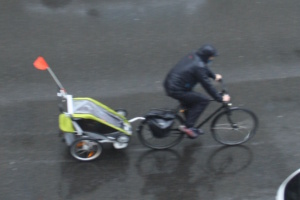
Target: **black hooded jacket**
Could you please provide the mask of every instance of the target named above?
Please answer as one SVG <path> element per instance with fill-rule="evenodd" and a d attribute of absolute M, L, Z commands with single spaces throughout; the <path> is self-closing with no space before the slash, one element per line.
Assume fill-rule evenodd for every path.
<path fill-rule="evenodd" d="M 222 97 L 211 83 L 210 78 L 215 79 L 215 74 L 207 67 L 207 63 L 208 59 L 203 59 L 199 53 L 195 52 L 187 55 L 177 63 L 174 67 L 168 74 L 164 82 L 164 87 L 168 95 L 172 97 L 180 95 L 183 93 L 190 91 L 194 88 L 197 83 L 200 83 L 207 93 L 213 97 L 217 101 L 222 102 Z"/>

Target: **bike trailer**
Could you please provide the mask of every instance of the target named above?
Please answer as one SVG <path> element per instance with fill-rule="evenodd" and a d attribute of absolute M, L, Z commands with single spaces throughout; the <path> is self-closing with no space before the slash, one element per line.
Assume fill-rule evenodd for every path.
<path fill-rule="evenodd" d="M 59 89 L 57 96 L 60 97 L 59 106 L 60 113 L 58 119 L 59 128 L 65 142 L 69 147 L 71 155 L 75 158 L 82 161 L 88 161 L 98 158 L 102 151 L 101 143 L 112 143 L 115 149 L 119 149 L 126 148 L 130 140 L 130 136 L 132 135 L 132 128 L 130 123 L 141 118 L 136 118 L 129 121 L 126 118 L 126 110 L 114 110 L 94 99 L 86 97 L 82 98 L 73 98 L 73 96 L 67 93 L 65 89 L 43 57 L 39 56 L 33 63 L 35 67 L 40 70 L 47 70 L 53 78 Z"/>
<path fill-rule="evenodd" d="M 65 113 L 61 113 L 59 116 L 59 127 L 62 133 L 74 133 L 80 135 L 84 134 L 96 139 L 103 139 L 103 136 L 113 138 L 117 140 L 122 140 L 121 142 L 125 142 L 124 140 L 129 140 L 129 137 L 123 137 L 126 136 L 131 136 L 132 132 L 131 130 L 131 126 L 127 119 L 116 111 L 97 101 L 91 98 L 73 98 L 73 114 Z M 67 134 L 65 137 L 67 144 L 72 144 L 74 137 Z"/>
<path fill-rule="evenodd" d="M 61 113 L 59 117 L 59 126 L 61 131 L 73 133 L 75 129 L 72 123 L 71 117 L 82 127 L 83 131 L 87 131 L 99 133 L 106 134 L 112 133 L 118 131 L 127 135 L 131 135 L 130 125 L 127 119 L 112 109 L 101 103 L 91 98 L 73 98 L 73 112 L 74 112 L 71 116 L 65 113 Z"/>

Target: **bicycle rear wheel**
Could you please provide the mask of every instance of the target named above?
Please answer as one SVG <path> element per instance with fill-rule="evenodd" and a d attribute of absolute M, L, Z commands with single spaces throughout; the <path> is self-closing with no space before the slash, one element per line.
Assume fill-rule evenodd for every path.
<path fill-rule="evenodd" d="M 138 137 L 141 143 L 146 146 L 153 149 L 165 149 L 170 148 L 178 144 L 183 139 L 184 135 L 183 133 L 179 131 L 178 127 L 182 124 L 182 122 L 181 118 L 177 117 L 176 117 L 173 124 L 171 128 L 168 132 L 164 137 L 157 137 L 155 133 L 152 132 L 150 128 L 147 120 L 142 121 L 138 128 L 137 133 L 138 133 Z"/>
<path fill-rule="evenodd" d="M 258 120 L 255 114 L 251 111 L 246 109 L 240 108 L 232 108 L 225 111 L 216 116 L 211 125 L 211 129 L 213 137 L 215 140 L 222 144 L 229 145 L 236 145 L 244 143 L 250 139 L 255 135 L 258 125 Z"/>

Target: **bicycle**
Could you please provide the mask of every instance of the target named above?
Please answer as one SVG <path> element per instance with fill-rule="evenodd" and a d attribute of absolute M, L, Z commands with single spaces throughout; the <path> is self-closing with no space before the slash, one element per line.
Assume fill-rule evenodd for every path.
<path fill-rule="evenodd" d="M 214 139 L 218 142 L 225 145 L 238 145 L 246 142 L 252 138 L 256 133 L 258 126 L 258 119 L 254 112 L 248 109 L 239 107 L 232 107 L 232 103 L 223 102 L 222 105 L 213 112 L 195 127 L 200 128 L 205 124 L 212 119 L 210 127 L 211 132 Z M 158 135 L 150 126 L 150 121 L 152 118 L 147 115 L 145 116 L 145 120 L 142 121 L 138 127 L 137 131 L 139 139 L 144 145 L 153 149 L 165 149 L 170 148 L 180 143 L 186 135 L 177 128 L 181 125 L 185 123 L 185 116 L 182 116 L 186 110 L 181 104 L 174 109 L 173 110 L 157 109 L 153 109 L 162 112 L 168 113 L 169 117 L 159 117 L 162 121 L 158 123 L 164 124 L 163 120 L 167 120 L 169 124 L 169 128 L 162 133 Z M 220 81 L 222 88 L 222 94 L 226 94 L 228 93 L 223 81 Z M 173 115 L 175 117 L 170 117 Z"/>

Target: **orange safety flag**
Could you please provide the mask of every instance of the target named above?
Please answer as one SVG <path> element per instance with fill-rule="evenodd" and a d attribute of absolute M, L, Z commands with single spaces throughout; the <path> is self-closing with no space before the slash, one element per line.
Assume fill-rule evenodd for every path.
<path fill-rule="evenodd" d="M 35 68 L 39 69 L 40 70 L 45 70 L 50 67 L 48 65 L 47 63 L 43 57 L 39 56 L 34 62 L 33 64 Z"/>

